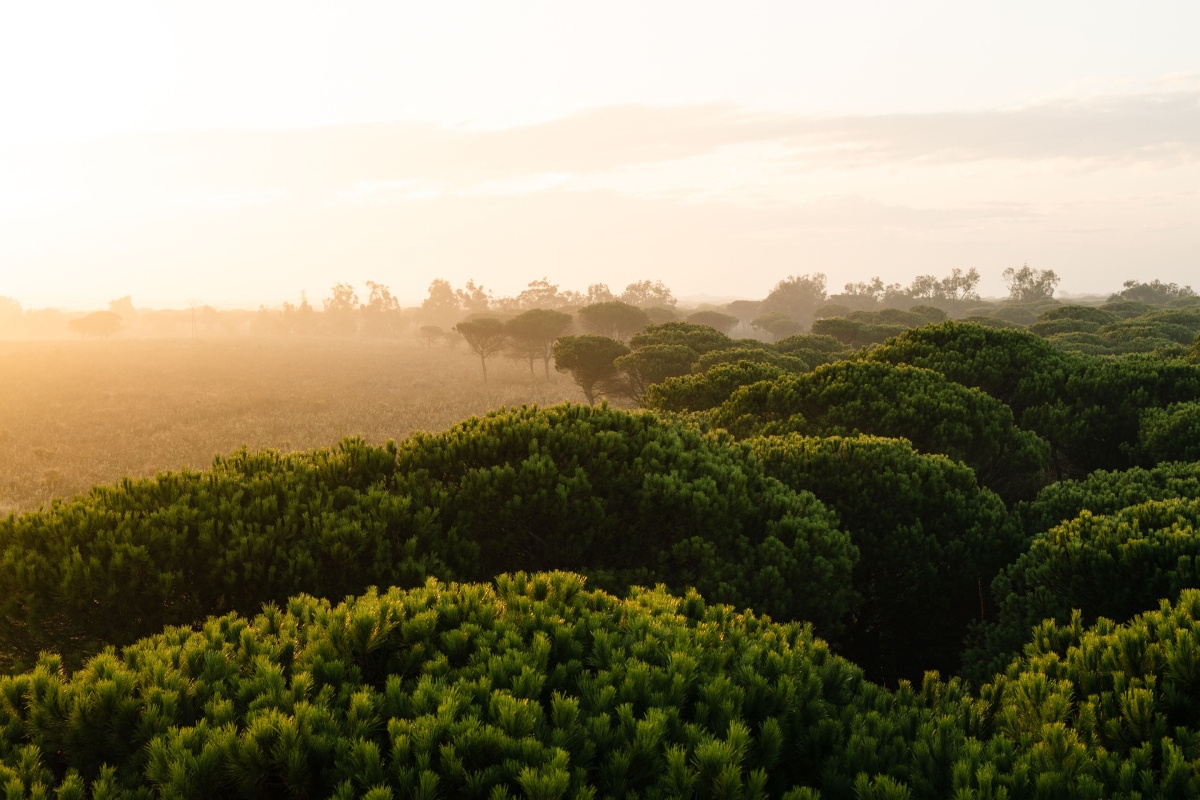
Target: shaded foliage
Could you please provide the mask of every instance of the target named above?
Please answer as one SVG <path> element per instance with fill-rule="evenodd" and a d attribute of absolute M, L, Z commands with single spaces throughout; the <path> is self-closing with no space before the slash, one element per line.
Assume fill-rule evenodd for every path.
<path fill-rule="evenodd" d="M 1022 540 L 999 497 L 979 486 L 971 469 L 944 456 L 919 454 L 906 441 L 871 437 L 812 438 L 793 434 L 748 440 L 767 472 L 793 489 L 811 492 L 839 514 L 840 527 L 849 533 L 861 556 L 854 568 L 854 585 L 864 599 L 852 629 L 841 640 L 844 652 L 873 678 L 894 686 L 898 678 L 919 679 L 926 670 L 957 671 L 959 650 L 969 622 L 981 615 L 982 588 L 1019 553 Z"/>
<path fill-rule="evenodd" d="M 1181 589 L 1200 587 L 1200 500 L 1173 499 L 1143 503 L 1105 515 L 1095 515 L 1088 511 L 1034 538 L 1028 550 L 995 578 L 991 590 L 998 609 L 996 621 L 978 627 L 964 656 L 967 674 L 981 681 L 1003 668 L 1018 654 L 1035 627 L 1048 618 L 1067 625 L 1075 609 L 1087 625 L 1102 617 L 1122 622 L 1139 613 L 1156 608 L 1161 598 L 1176 597 Z"/>
<path fill-rule="evenodd" d="M 1049 447 L 1033 433 L 1015 427 L 1011 410 L 984 392 L 963 387 L 930 370 L 870 362 L 840 362 L 819 367 L 810 373 L 742 387 L 712 413 L 714 422 L 740 436 L 794 432 L 816 435 L 845 435 L 866 434 L 908 439 L 921 452 L 946 454 L 973 467 L 981 482 L 1011 502 L 1033 494 L 1041 485 Z"/>
<path fill-rule="evenodd" d="M 647 408 L 671 412 L 699 412 L 717 408 L 740 388 L 764 381 L 772 381 L 788 373 L 783 368 L 765 361 L 742 360 L 735 363 L 714 365 L 701 374 L 671 378 L 648 388 L 643 402 Z"/>
<path fill-rule="evenodd" d="M 83 498 L 0 522 L 0 632 L 5 656 L 25 658 L 48 646 L 69 654 L 94 652 L 101 642 L 123 644 L 168 624 L 186 623 L 225 609 L 248 611 L 302 590 L 336 598 L 372 585 L 415 585 L 426 577 L 482 579 L 516 567 L 585 569 L 602 586 L 620 590 L 633 583 L 700 587 L 719 598 L 784 618 L 811 619 L 822 631 L 836 632 L 856 600 L 849 576 L 857 552 L 819 501 L 766 477 L 744 445 L 642 414 L 580 405 L 492 413 L 436 435 L 418 435 L 398 445 L 376 448 L 350 440 L 337 450 L 288 455 L 263 453 L 216 461 L 212 472 L 171 474 L 96 490 Z"/>
<path fill-rule="evenodd" d="M 965 386 L 977 387 L 1011 407 L 1019 425 L 1044 437 L 1051 444 L 1053 461 L 1058 477 L 1079 477 L 1097 469 L 1120 469 L 1132 465 L 1131 448 L 1137 443 L 1142 411 L 1196 398 L 1200 391 L 1200 368 L 1181 362 L 1134 355 L 1118 359 L 1091 358 L 1062 352 L 1042 338 L 1020 331 L 990 329 L 970 324 L 949 322 L 906 332 L 867 354 L 868 359 L 895 364 L 907 364 L 932 369 Z"/>

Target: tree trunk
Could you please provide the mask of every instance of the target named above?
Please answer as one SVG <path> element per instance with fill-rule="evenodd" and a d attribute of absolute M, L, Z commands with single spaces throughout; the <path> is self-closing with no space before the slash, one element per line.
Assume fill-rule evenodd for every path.
<path fill-rule="evenodd" d="M 483 379 L 486 384 L 487 380 L 486 358 L 481 355 L 481 363 L 483 375 Z"/>

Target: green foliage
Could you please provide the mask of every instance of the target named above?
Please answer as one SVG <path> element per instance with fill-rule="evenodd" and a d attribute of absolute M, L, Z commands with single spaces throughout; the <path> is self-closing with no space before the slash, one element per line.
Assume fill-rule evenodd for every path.
<path fill-rule="evenodd" d="M 712 351 L 726 349 L 736 346 L 736 342 L 723 333 L 707 325 L 684 322 L 669 322 L 659 325 L 652 325 L 631 337 L 630 346 L 635 350 L 655 345 L 679 346 L 688 348 L 699 356 Z"/>
<path fill-rule="evenodd" d="M 1027 328 L 1030 332 L 1043 337 L 1050 337 L 1058 334 L 1075 333 L 1094 333 L 1100 329 L 1101 324 L 1093 321 L 1073 318 L 1058 318 L 1060 319 L 1040 320 Z M 1105 341 L 1102 336 L 1101 341 Z"/>
<path fill-rule="evenodd" d="M 69 679 L 51 656 L 30 673 L 0 679 L 0 780 L 10 797 L 57 790 L 59 797 L 510 797 L 786 797 L 792 800 L 854 797 L 859 773 L 870 773 L 871 797 L 902 797 L 903 777 L 928 793 L 950 788 L 943 770 L 965 740 L 947 713 L 966 701 L 955 685 L 883 693 L 799 625 L 780 625 L 707 602 L 693 592 L 681 599 L 659 591 L 637 591 L 626 601 L 585 589 L 578 575 L 552 574 L 499 576 L 493 586 L 430 582 L 421 590 L 370 592 L 337 605 L 301 595 L 250 620 L 233 615 L 211 619 L 198 630 L 175 627 L 115 654 L 102 654 Z M 933 739 L 943 746 L 925 756 Z"/>
<path fill-rule="evenodd" d="M 996 733 L 986 748 L 963 748 L 976 754 L 962 790 L 976 789 L 969 797 L 998 796 L 996 784 L 1008 788 L 1009 797 L 1084 798 L 1190 798 L 1200 792 L 1200 697 L 1195 678 L 1200 647 L 1200 592 L 1184 591 L 1174 606 L 1164 601 L 1161 607 L 1121 625 L 1104 620 L 1087 629 L 1078 614 L 1060 626 L 1048 623 L 1039 626 L 1023 657 L 980 693 L 988 713 L 985 725 Z"/>
<path fill-rule="evenodd" d="M 797 334 L 780 340 L 773 345 L 777 351 L 786 354 L 809 352 L 819 353 L 828 357 L 832 360 L 852 353 L 852 349 L 832 336 L 816 334 Z"/>
<path fill-rule="evenodd" d="M 1170 405 L 1165 408 L 1151 408 L 1143 412 L 1139 432 L 1138 451 L 1142 459 L 1152 464 L 1167 461 L 1200 461 L 1200 400 Z"/>
<path fill-rule="evenodd" d="M 1019 425 L 1044 437 L 1051 445 L 1054 466 L 1059 477 L 1079 477 L 1097 469 L 1119 469 L 1132 465 L 1131 449 L 1137 442 L 1142 411 L 1196 398 L 1200 391 L 1200 369 L 1188 364 L 1151 357 L 1093 358 L 1067 353 L 1035 335 L 1019 331 L 991 329 L 963 323 L 949 322 L 910 331 L 869 352 L 867 359 L 894 364 L 906 364 L 933 369 L 963 386 L 977 387 L 1011 407 Z"/>
<path fill-rule="evenodd" d="M 1033 502 L 1020 504 L 1014 511 L 1026 536 L 1031 537 L 1073 519 L 1086 510 L 1095 515 L 1106 515 L 1153 500 L 1200 498 L 1200 463 L 1164 463 L 1150 469 L 1134 468 L 1124 471 L 1097 471 L 1080 480 L 1069 480 L 1053 483 L 1042 490 Z"/>
<path fill-rule="evenodd" d="M 115 487 L 98 487 L 80 498 L 0 522 L 0 658 L 30 660 L 44 647 L 68 654 L 94 652 L 106 643 L 123 644 L 172 624 L 187 623 L 228 609 L 253 610 L 266 600 L 279 600 L 302 590 L 334 598 L 370 585 L 419 585 L 427 575 L 448 576 L 463 568 L 470 556 L 439 545 L 441 527 L 428 511 L 383 489 L 394 470 L 394 450 L 348 440 L 335 450 L 286 455 L 242 452 L 216 460 L 208 472 L 167 473 L 151 480 L 127 480 Z M 449 563 L 433 555 L 440 549 Z"/>
<path fill-rule="evenodd" d="M 929 305 L 923 305 L 919 304 L 913 306 L 909 309 L 909 313 L 916 315 L 923 320 L 921 324 L 938 323 L 945 321 L 948 315 L 943 309 Z"/>
<path fill-rule="evenodd" d="M 631 353 L 615 359 L 614 366 L 624 375 L 624 380 L 621 384 L 621 393 L 637 404 L 641 404 L 648 388 L 669 378 L 691 374 L 692 365 L 697 359 L 697 352 L 687 346 L 676 344 L 649 344 L 644 346 L 640 346 Z"/>
<path fill-rule="evenodd" d="M 785 369 L 765 361 L 742 360 L 735 363 L 719 364 L 711 367 L 702 374 L 671 378 L 648 388 L 642 403 L 648 408 L 668 412 L 700 412 L 716 408 L 726 401 L 739 388 L 763 381 L 771 381 L 788 373 Z"/>
<path fill-rule="evenodd" d="M 597 334 L 586 334 L 578 336 L 564 336 L 555 341 L 552 350 L 556 371 L 568 372 L 583 392 L 589 404 L 595 404 L 598 393 L 603 391 L 619 377 L 614 361 L 630 352 L 629 348 L 615 339 Z"/>
<path fill-rule="evenodd" d="M 1126 319 L 1143 315 L 1154 310 L 1154 306 L 1144 303 L 1136 301 L 1110 301 L 1100 308 L 1113 314 L 1122 319 Z"/>
<path fill-rule="evenodd" d="M 809 619 L 823 631 L 835 631 L 855 600 L 849 577 L 857 553 L 832 516 L 811 494 L 794 492 L 763 473 L 746 446 L 644 413 L 571 405 L 499 412 L 467 421 L 441 434 L 419 434 L 397 446 L 395 493 L 411 497 L 415 505 L 435 508 L 447 534 L 474 543 L 477 553 L 472 579 L 521 568 L 585 570 L 600 587 L 622 590 L 629 585 L 664 582 L 679 590 L 693 585 L 714 600 L 748 606 L 781 619 Z"/>
<path fill-rule="evenodd" d="M 970 315 L 964 318 L 962 322 L 989 328 L 1004 329 L 1021 329 L 1026 327 L 1018 323 L 991 316 L 979 315 Z"/>
<path fill-rule="evenodd" d="M 1073 320 L 1082 322 L 1093 323 L 1098 326 L 1112 323 L 1118 321 L 1121 317 L 1109 309 L 1092 306 L 1064 305 L 1048 309 L 1039 316 L 1038 322 L 1045 322 L 1067 320 Z"/>
<path fill-rule="evenodd" d="M 791 354 L 782 354 L 764 344 L 757 347 L 737 346 L 729 349 L 712 351 L 699 357 L 691 368 L 693 373 L 703 373 L 715 366 L 722 364 L 734 364 L 744 361 L 769 364 L 778 367 L 785 372 L 798 373 L 808 371 L 811 367 L 807 360 L 799 356 Z M 825 363 L 822 358 L 815 363 Z"/>
<path fill-rule="evenodd" d="M 828 318 L 813 321 L 812 330 L 813 334 L 830 336 L 847 345 L 858 347 L 880 343 L 909 329 L 911 325 L 866 322 L 845 318 Z M 877 312 L 855 312 L 862 314 L 869 314 Z"/>
<path fill-rule="evenodd" d="M 585 590 L 577 575 L 555 574 L 500 576 L 493 586 L 429 583 L 422 589 L 369 594 L 335 605 L 303 595 L 248 620 L 234 615 L 211 619 L 197 630 L 175 627 L 124 650 L 100 655 L 70 678 L 52 656 L 28 673 L 0 679 L 0 781 L 9 797 L 111 798 L 304 797 L 696 797 L 746 797 L 827 800 L 914 798 L 1009 798 L 1192 797 L 1200 786 L 1200 698 L 1195 679 L 1200 651 L 1200 592 L 1184 591 L 1177 601 L 1120 625 L 1103 620 L 1088 629 L 1077 615 L 1066 625 L 1041 624 L 1024 656 L 973 700 L 958 683 L 927 676 L 918 689 L 903 682 L 894 693 L 881 690 L 798 625 L 781 625 L 702 600 L 643 590 L 624 600 Z"/>
<path fill-rule="evenodd" d="M 898 325 L 908 328 L 920 327 L 932 321 L 928 313 L 924 314 L 893 308 L 886 308 L 875 311 L 854 311 L 846 315 L 847 318 L 855 321 L 878 325 Z M 941 310 L 926 306 L 917 306 L 937 313 Z M 946 316 L 945 312 L 940 312 L 940 321 L 944 320 Z"/>
<path fill-rule="evenodd" d="M 1078 517 L 1034 538 L 1028 550 L 996 577 L 991 588 L 998 610 L 996 622 L 979 627 L 964 657 L 968 674 L 979 680 L 1004 669 L 1028 639 L 1030 630 L 1047 618 L 1066 624 L 1076 609 L 1088 625 L 1101 616 L 1121 622 L 1157 606 L 1161 598 L 1176 596 L 1181 589 L 1200 587 L 1200 500 L 1152 501 L 1099 517 L 1085 510 Z"/>
<path fill-rule="evenodd" d="M 1122 291 L 1111 296 L 1109 300 L 1110 304 L 1122 301 L 1133 301 L 1150 305 L 1164 305 L 1174 300 L 1194 298 L 1196 294 L 1189 285 L 1181 287 L 1173 283 L 1165 284 L 1156 279 L 1148 283 L 1144 283 L 1134 280 L 1125 281 Z"/>
<path fill-rule="evenodd" d="M 124 644 L 168 624 L 185 624 L 225 609 L 246 611 L 301 591 L 336 598 L 372 585 L 412 586 L 428 576 L 475 580 L 520 567 L 586 570 L 599 585 L 621 591 L 633 583 L 699 587 L 712 597 L 787 619 L 807 619 L 832 635 L 856 602 L 849 575 L 857 553 L 832 516 L 812 495 L 793 491 L 765 475 L 745 446 L 647 415 L 579 405 L 497 412 L 434 435 L 423 435 L 379 449 L 352 440 L 337 451 L 290 455 L 244 453 L 216 463 L 210 473 L 171 474 L 94 491 L 84 498 L 0 522 L 0 648 L 25 660 L 45 647 L 69 654 L 94 652 L 100 643 Z"/>
<path fill-rule="evenodd" d="M 921 452 L 945 454 L 975 469 L 980 482 L 1011 502 L 1034 493 L 1040 487 L 1048 450 L 1045 441 L 1014 426 L 1012 413 L 1005 405 L 985 393 L 961 386 L 930 370 L 870 362 L 841 362 L 822 366 L 808 374 L 784 377 L 743 387 L 712 413 L 714 422 L 740 436 L 794 432 L 824 436 L 865 434 L 908 439 Z"/>
<path fill-rule="evenodd" d="M 854 584 L 864 600 L 849 634 L 839 640 L 844 652 L 873 678 L 895 685 L 898 678 L 920 679 L 926 670 L 957 671 L 959 650 L 969 622 L 980 614 L 980 589 L 1018 554 L 1022 540 L 999 497 L 978 485 L 971 469 L 944 456 L 918 454 L 906 441 L 871 437 L 806 438 L 794 434 L 748 440 L 767 472 L 795 490 L 811 492 L 835 511 L 861 555 L 854 569 Z"/>

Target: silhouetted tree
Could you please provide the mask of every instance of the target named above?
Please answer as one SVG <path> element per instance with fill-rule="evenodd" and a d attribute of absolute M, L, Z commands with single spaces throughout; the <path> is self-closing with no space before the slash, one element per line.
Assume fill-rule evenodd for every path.
<path fill-rule="evenodd" d="M 696 311 L 687 317 L 687 322 L 695 324 L 706 325 L 728 335 L 739 322 L 738 317 L 710 310 Z"/>
<path fill-rule="evenodd" d="M 383 337 L 394 335 L 400 326 L 401 309 L 398 301 L 391 293 L 387 286 L 367 280 L 367 286 L 370 292 L 367 302 L 360 307 L 364 333 L 370 336 Z"/>
<path fill-rule="evenodd" d="M 444 322 L 453 320 L 462 307 L 460 299 L 448 282 L 441 279 L 436 279 L 429 284 L 428 297 L 423 301 L 421 306 L 422 314 L 426 318 Z"/>
<path fill-rule="evenodd" d="M 477 285 L 472 279 L 467 282 L 464 288 L 455 292 L 461 307 L 472 313 L 479 313 L 488 310 L 491 302 L 491 292 L 481 285 Z"/>
<path fill-rule="evenodd" d="M 4 296 L 0 296 L 0 335 L 8 333 L 15 333 L 20 326 L 23 313 L 21 304 L 16 300 L 12 298 Z"/>
<path fill-rule="evenodd" d="M 354 336 L 357 332 L 357 311 L 359 303 L 358 297 L 351 285 L 344 283 L 338 283 L 331 290 L 332 295 L 324 300 L 324 323 L 326 330 L 334 335 L 345 336 Z"/>
<path fill-rule="evenodd" d="M 680 315 L 673 307 L 665 306 L 647 306 L 642 308 L 650 319 L 653 324 L 661 324 L 679 320 Z"/>
<path fill-rule="evenodd" d="M 615 360 L 629 353 L 630 349 L 620 342 L 606 336 L 592 334 L 588 335 L 562 337 L 553 344 L 553 353 L 556 370 L 569 373 L 583 392 L 589 404 L 594 404 L 597 392 L 612 384 L 619 376 L 614 364 Z"/>
<path fill-rule="evenodd" d="M 515 298 L 517 307 L 521 309 L 554 309 L 564 304 L 564 298 L 559 292 L 559 286 L 550 283 L 546 277 L 529 282 L 527 289 L 523 291 Z"/>
<path fill-rule="evenodd" d="M 69 328 L 83 337 L 92 336 L 106 337 L 115 333 L 120 329 L 122 322 L 121 315 L 111 311 L 99 311 L 87 315 L 81 318 L 71 320 L 68 324 Z"/>
<path fill-rule="evenodd" d="M 1196 292 L 1189 286 L 1181 287 L 1173 283 L 1164 284 L 1157 279 L 1145 284 L 1135 280 L 1124 281 L 1123 291 L 1113 294 L 1107 302 L 1134 301 L 1154 305 L 1163 305 L 1174 299 L 1196 297 Z"/>
<path fill-rule="evenodd" d="M 549 379 L 549 364 L 552 358 L 552 347 L 555 341 L 569 329 L 572 321 L 572 315 L 551 309 L 535 308 L 524 312 L 506 322 L 504 327 L 508 337 L 508 347 L 510 355 L 515 359 L 527 360 L 532 376 L 534 361 L 543 360 L 546 378 Z"/>
<path fill-rule="evenodd" d="M 454 328 L 462 337 L 474 353 L 480 357 L 484 380 L 486 383 L 487 377 L 486 363 L 488 358 L 502 350 L 506 343 L 507 338 L 504 324 L 495 318 L 478 318 L 458 323 Z"/>
<path fill-rule="evenodd" d="M 621 295 L 620 300 L 631 305 L 642 307 L 653 306 L 667 306 L 674 307 L 677 303 L 670 290 L 662 281 L 654 281 L 644 280 L 629 284 Z"/>
<path fill-rule="evenodd" d="M 631 336 L 650 324 L 651 320 L 644 310 L 620 301 L 612 301 L 588 305 L 579 311 L 580 322 L 587 331 L 624 342 Z"/>
<path fill-rule="evenodd" d="M 124 322 L 132 322 L 136 316 L 136 311 L 131 300 L 131 296 L 128 295 L 108 302 L 108 310 L 119 315 Z"/>
<path fill-rule="evenodd" d="M 639 348 L 628 354 L 615 358 L 614 365 L 622 374 L 623 379 L 612 387 L 640 406 L 648 388 L 669 378 L 687 375 L 698 357 L 697 352 L 683 345 L 673 344 L 654 344 Z"/>
<path fill-rule="evenodd" d="M 445 335 L 443 329 L 435 325 L 424 325 L 420 327 L 418 334 L 423 341 L 427 344 L 427 348 L 431 348 L 434 343 Z"/>
<path fill-rule="evenodd" d="M 723 307 L 723 310 L 736 317 L 742 327 L 748 331 L 754 318 L 758 316 L 763 301 L 741 300 L 737 300 L 729 303 Z"/>
<path fill-rule="evenodd" d="M 1023 303 L 1052 298 L 1060 279 L 1052 270 L 1044 270 L 1032 269 L 1026 264 L 1019 271 L 1008 267 L 1002 274 L 1005 282 L 1009 289 L 1011 301 Z"/>
<path fill-rule="evenodd" d="M 593 304 L 609 302 L 616 299 L 606 284 L 599 283 L 589 285 L 585 299 L 587 304 Z"/>
<path fill-rule="evenodd" d="M 806 327 L 810 321 L 814 310 L 826 302 L 826 276 L 820 272 L 809 275 L 792 276 L 780 281 L 772 290 L 762 304 L 761 313 L 779 312 L 786 315 Z"/>
<path fill-rule="evenodd" d="M 783 338 L 802 332 L 805 327 L 785 313 L 780 311 L 773 311 L 755 318 L 752 322 L 752 326 L 769 334 L 775 340 Z"/>
<path fill-rule="evenodd" d="M 316 333 L 317 327 L 317 320 L 315 311 L 307 299 L 306 291 L 302 291 L 300 304 L 296 309 L 294 331 L 297 335 L 311 336 Z"/>

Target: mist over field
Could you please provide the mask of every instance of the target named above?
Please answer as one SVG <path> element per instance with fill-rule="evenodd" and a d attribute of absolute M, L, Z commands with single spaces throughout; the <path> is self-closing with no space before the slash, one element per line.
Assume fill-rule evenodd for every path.
<path fill-rule="evenodd" d="M 594 6 L 543 3 L 71 2 L 0 6 L 0 686 L 0 789 L 6 798 L 137 800 L 156 798 L 867 800 L 1008 800 L 1200 797 L 1200 69 L 1195 3 L 1082 4 L 612 2 Z"/>

